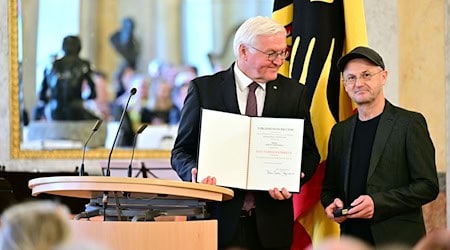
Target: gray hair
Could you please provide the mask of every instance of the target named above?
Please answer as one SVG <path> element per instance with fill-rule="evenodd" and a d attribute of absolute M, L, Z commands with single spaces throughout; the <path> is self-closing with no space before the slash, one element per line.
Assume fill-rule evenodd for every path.
<path fill-rule="evenodd" d="M 277 34 L 281 32 L 286 35 L 286 31 L 284 27 L 269 17 L 257 16 L 249 19 L 244 22 L 238 29 L 235 34 L 233 46 L 234 54 L 236 58 L 239 56 L 239 46 L 242 44 L 246 44 L 253 45 L 258 36 L 273 35 Z"/>
<path fill-rule="evenodd" d="M 50 249 L 68 241 L 71 236 L 71 229 L 69 223 L 70 214 L 69 210 L 66 206 L 50 201 L 29 201 L 15 205 L 5 210 L 1 217 L 0 240 L 0 250 L 7 250 L 35 249 L 37 250 Z"/>

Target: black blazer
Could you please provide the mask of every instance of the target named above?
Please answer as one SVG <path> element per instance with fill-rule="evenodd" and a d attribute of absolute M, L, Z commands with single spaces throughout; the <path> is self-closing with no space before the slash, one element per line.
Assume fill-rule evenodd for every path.
<path fill-rule="evenodd" d="M 197 154 L 199 143 L 200 116 L 201 108 L 240 114 L 237 98 L 233 66 L 226 70 L 213 75 L 196 78 L 191 82 L 182 112 L 178 133 L 172 153 L 171 162 L 173 168 L 184 181 L 191 181 L 191 169 L 197 167 Z M 279 74 L 277 79 L 267 83 L 264 107 L 262 117 L 305 118 L 302 160 L 302 170 L 305 174 L 302 184 L 309 180 L 314 173 L 320 158 L 314 139 L 314 135 L 310 119 L 308 108 L 305 104 L 306 88 L 302 85 Z M 293 220 L 293 210 L 292 199 L 281 201 L 272 199 L 266 191 L 255 191 L 256 216 L 258 231 L 263 246 L 270 247 L 290 246 L 292 240 Z M 218 218 L 219 247 L 225 244 L 233 237 L 239 218 L 240 211 L 243 206 L 245 190 L 234 189 L 234 196 L 233 200 L 212 204 L 211 214 L 213 218 Z"/>
<path fill-rule="evenodd" d="M 371 229 L 376 246 L 398 242 L 408 245 L 414 245 L 419 239 L 425 235 L 425 229 L 421 206 L 437 198 L 439 190 L 435 161 L 435 150 L 428 131 L 425 119 L 421 114 L 396 107 L 387 101 L 379 122 L 374 141 L 367 179 L 366 193 L 373 199 L 375 208 L 373 219 L 371 219 Z M 327 164 L 321 198 L 323 206 L 327 207 L 337 197 L 344 201 L 347 205 L 352 202 L 347 199 L 348 182 L 347 181 L 350 164 L 351 151 L 354 131 L 357 119 L 357 114 L 344 121 L 335 125 L 332 130 L 329 142 Z M 345 227 L 340 228 L 345 234 Z"/>

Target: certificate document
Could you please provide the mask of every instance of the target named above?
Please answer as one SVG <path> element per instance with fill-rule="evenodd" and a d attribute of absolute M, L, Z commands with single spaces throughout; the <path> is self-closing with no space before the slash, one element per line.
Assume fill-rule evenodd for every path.
<path fill-rule="evenodd" d="M 197 180 L 199 181 L 208 176 L 215 177 L 217 185 L 252 190 L 265 190 L 284 187 L 291 192 L 300 192 L 300 183 L 304 119 L 284 118 L 250 117 L 242 115 L 203 109 L 201 122 L 200 141 L 198 156 L 198 171 Z"/>

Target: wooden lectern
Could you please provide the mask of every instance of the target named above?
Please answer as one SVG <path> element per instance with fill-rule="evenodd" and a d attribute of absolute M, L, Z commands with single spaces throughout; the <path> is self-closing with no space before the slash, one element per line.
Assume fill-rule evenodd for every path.
<path fill-rule="evenodd" d="M 111 249 L 217 249 L 217 220 L 204 220 L 204 206 L 206 201 L 223 201 L 233 198 L 233 190 L 212 185 L 179 181 L 156 179 L 96 176 L 65 176 L 63 177 L 48 177 L 29 180 L 29 187 L 32 191 L 33 196 L 43 193 L 70 197 L 87 198 L 92 201 L 86 205 L 86 211 L 76 217 L 76 219 L 92 217 L 98 215 L 115 220 L 94 221 L 78 220 L 71 221 L 75 238 L 96 241 Z M 191 217 L 195 220 L 181 221 L 161 221 L 155 222 L 154 217 L 162 215 L 183 215 Z"/>

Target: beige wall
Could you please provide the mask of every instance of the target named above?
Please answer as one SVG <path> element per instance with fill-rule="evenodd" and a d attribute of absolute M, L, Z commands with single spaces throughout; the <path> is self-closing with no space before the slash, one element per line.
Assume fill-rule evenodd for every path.
<path fill-rule="evenodd" d="M 367 32 L 369 46 L 378 51 L 383 57 L 386 67 L 389 72 L 387 83 L 385 86 L 385 97 L 392 103 L 398 105 L 399 103 L 399 93 L 398 84 L 399 80 L 398 71 L 398 39 L 399 41 L 398 33 L 397 14 L 398 10 L 397 1 L 387 0 L 378 0 L 376 1 L 364 1 Z"/>
<path fill-rule="evenodd" d="M 427 119 L 429 128 L 436 150 L 436 158 L 438 171 L 446 171 L 446 108 L 445 77 L 446 73 L 445 62 L 445 30 L 446 26 L 445 19 L 445 0 L 439 0 L 428 1 L 418 0 L 398 0 L 398 6 L 399 10 L 398 15 L 399 37 L 398 45 L 399 61 L 399 102 L 403 107 L 421 112 Z"/>
<path fill-rule="evenodd" d="M 446 98 L 445 93 L 446 80 L 445 76 L 448 72 L 445 67 L 446 34 L 446 24 L 445 20 L 446 12 L 446 0 L 427 1 L 419 0 L 381 0 L 379 1 L 365 1 L 365 7 L 369 45 L 381 53 L 385 61 L 389 75 L 385 90 L 387 99 L 393 103 L 409 109 L 421 112 L 427 120 L 431 136 L 436 148 L 436 158 L 438 171 L 446 172 L 446 152 L 447 148 L 446 137 Z"/>
<path fill-rule="evenodd" d="M 450 86 L 449 88 L 450 82 L 450 46 L 450 0 L 446 0 L 445 5 L 445 13 L 446 13 L 445 17 L 444 22 L 446 26 L 445 31 L 445 49 L 446 61 L 445 59 L 446 79 L 445 89 L 446 95 L 446 116 L 449 117 L 450 115 Z M 447 174 L 450 168 L 449 164 L 450 160 L 450 143 L 449 145 L 450 139 L 450 122 L 446 119 L 447 124 L 446 127 L 446 166 Z M 447 228 L 450 229 L 450 207 L 447 202 L 450 201 L 450 188 L 447 184 L 446 189 L 446 194 L 447 204 L 446 208 L 447 216 Z M 448 173 L 446 176 L 446 183 L 450 183 L 450 176 Z"/>
<path fill-rule="evenodd" d="M 446 105 L 445 88 L 447 72 L 445 66 L 446 46 L 445 28 L 446 4 L 444 0 L 429 1 L 417 0 L 401 0 L 397 1 L 387 0 L 379 1 L 365 1 L 365 7 L 369 45 L 377 50 L 382 54 L 389 72 L 388 81 L 385 88 L 386 96 L 392 103 L 420 112 L 426 117 L 431 135 L 436 148 L 436 158 L 438 171 L 446 172 L 446 152 L 447 148 L 446 137 Z"/>

